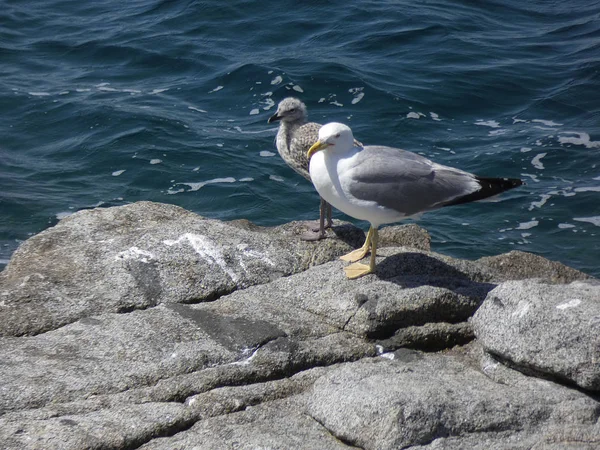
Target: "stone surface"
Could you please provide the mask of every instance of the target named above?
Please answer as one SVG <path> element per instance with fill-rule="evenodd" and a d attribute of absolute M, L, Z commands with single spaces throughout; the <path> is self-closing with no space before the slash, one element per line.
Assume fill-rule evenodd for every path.
<path fill-rule="evenodd" d="M 0 276 L 0 324 L 0 335 L 34 334 L 56 328 L 84 317 L 105 312 L 123 312 L 151 307 L 161 303 L 188 303 L 212 300 L 225 293 L 305 270 L 309 267 L 334 259 L 363 243 L 362 232 L 348 225 L 336 227 L 330 234 L 340 233 L 342 239 L 330 238 L 312 244 L 293 237 L 294 227 L 286 227 L 287 235 L 270 229 L 250 226 L 244 221 L 229 223 L 206 219 L 176 206 L 146 202 L 141 202 L 121 207 L 81 211 L 60 221 L 57 225 L 31 238 L 22 244 Z"/>
<path fill-rule="evenodd" d="M 289 448 L 326 449 L 442 448 L 509 449 L 597 448 L 600 443 L 599 396 L 571 385 L 594 385 L 596 354 L 585 346 L 597 325 L 585 289 L 596 293 L 593 281 L 560 284 L 589 278 L 580 272 L 536 256 L 517 252 L 476 261 L 459 260 L 430 251 L 428 233 L 415 225 L 384 227 L 376 273 L 357 280 L 346 280 L 338 256 L 363 244 L 365 232 L 339 220 L 323 242 L 304 242 L 299 238 L 307 229 L 302 221 L 264 229 L 244 220 L 225 223 L 200 217 L 173 206 L 145 202 L 122 207 L 79 212 L 24 243 L 0 276 L 0 449 L 144 448 L 149 449 Z M 519 327 L 519 301 L 532 303 L 524 317 L 546 329 L 541 350 L 526 335 L 504 337 L 504 327 Z M 568 361 L 559 367 L 542 353 L 554 343 Z M 506 352 L 518 350 L 517 356 L 493 350 L 489 343 L 502 340 L 515 339 Z M 538 279 L 519 281 L 519 289 L 507 290 L 506 279 L 534 276 Z M 506 301 L 504 317 L 496 319 L 498 298 L 514 298 L 526 299 Z M 553 305 L 560 294 L 570 299 Z M 481 337 L 472 343 L 475 328 Z M 571 370 L 571 378 L 557 374 Z"/>
<path fill-rule="evenodd" d="M 519 251 L 512 251 L 508 253 L 500 255 L 480 258 L 477 262 L 494 270 L 497 281 L 518 280 L 538 278 L 554 283 L 568 283 L 577 280 L 581 280 L 592 279 L 593 277 L 558 262 L 549 260 L 540 256 L 530 253 Z"/>
<path fill-rule="evenodd" d="M 526 371 L 572 382 L 584 389 L 600 391 L 600 285 L 596 282 L 574 282 L 568 285 L 551 285 L 532 280 L 504 282 L 491 292 L 473 318 L 475 334 L 487 351 Z"/>
<path fill-rule="evenodd" d="M 470 448 L 467 442 L 482 442 L 473 438 L 482 433 L 487 433 L 496 440 L 498 433 L 503 439 L 509 430 L 528 431 L 530 441 L 538 441 L 551 430 L 580 425 L 592 434 L 600 416 L 598 402 L 579 392 L 551 383 L 519 375 L 516 385 L 505 385 L 495 382 L 460 358 L 453 355 L 427 354 L 404 350 L 398 350 L 393 360 L 382 358 L 365 360 L 337 367 L 315 381 L 308 407 L 309 414 L 342 441 L 364 449 L 393 449 L 433 443 L 436 439 L 454 437 L 462 444 L 455 448 Z M 499 448 L 513 448 L 509 441 Z M 600 436 L 596 436 L 596 442 L 600 442 Z"/>

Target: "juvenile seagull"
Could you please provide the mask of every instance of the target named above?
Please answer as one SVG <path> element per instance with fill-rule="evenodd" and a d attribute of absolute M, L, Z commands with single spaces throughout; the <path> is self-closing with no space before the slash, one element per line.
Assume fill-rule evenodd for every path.
<path fill-rule="evenodd" d="M 329 123 L 319 130 L 317 142 L 311 146 L 307 154 L 310 164 L 311 179 L 320 196 L 336 208 L 352 217 L 371 222 L 364 246 L 340 258 L 353 263 L 344 269 L 347 277 L 353 279 L 374 272 L 379 225 L 396 222 L 419 213 L 443 207 L 484 199 L 521 185 L 522 181 L 518 179 L 480 177 L 461 170 L 437 164 L 419 155 L 392 147 L 380 146 L 357 147 L 353 145 L 353 134 L 349 127 L 340 123 Z M 370 265 L 356 263 L 368 254 L 370 248 L 371 252 Z"/>
<path fill-rule="evenodd" d="M 297 98 L 289 97 L 282 100 L 279 104 L 276 113 L 268 119 L 268 124 L 280 120 L 280 124 L 276 139 L 276 147 L 283 160 L 294 170 L 311 182 L 307 153 L 308 149 L 318 138 L 318 132 L 322 125 L 314 122 L 307 122 L 307 110 L 305 104 Z M 331 206 L 321 196 L 320 210 L 319 229 L 303 234 L 303 240 L 319 240 L 326 236 L 325 229 L 332 227 L 332 213 Z M 356 145 L 361 145 L 357 140 Z M 324 222 L 327 216 L 327 223 Z"/>

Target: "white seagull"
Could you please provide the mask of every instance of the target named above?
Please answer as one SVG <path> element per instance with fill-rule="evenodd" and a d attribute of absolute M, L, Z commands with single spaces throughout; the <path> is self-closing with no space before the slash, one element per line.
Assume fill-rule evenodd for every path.
<path fill-rule="evenodd" d="M 523 184 L 520 179 L 480 177 L 461 170 L 438 164 L 412 152 L 385 146 L 355 147 L 352 130 L 346 125 L 333 122 L 320 127 L 317 141 L 308 151 L 310 178 L 319 194 L 324 200 L 349 216 L 371 222 L 364 246 L 340 258 L 353 263 L 344 269 L 348 278 L 353 279 L 375 272 L 375 261 L 378 238 L 378 227 L 383 224 L 397 222 L 420 213 L 448 206 L 485 199 Z M 370 248 L 371 252 L 370 265 L 356 263 L 368 254 Z"/>

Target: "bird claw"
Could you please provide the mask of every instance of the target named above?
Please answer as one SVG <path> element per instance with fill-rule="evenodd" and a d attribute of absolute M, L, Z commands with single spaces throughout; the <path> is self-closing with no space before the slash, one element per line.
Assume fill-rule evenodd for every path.
<path fill-rule="evenodd" d="M 368 253 L 368 249 L 362 248 L 360 248 L 340 257 L 341 260 L 353 263 L 360 260 L 365 257 Z"/>
<path fill-rule="evenodd" d="M 369 265 L 359 263 L 355 263 L 344 268 L 344 271 L 348 279 L 355 279 L 374 272 Z"/>
<path fill-rule="evenodd" d="M 314 230 L 307 231 L 300 236 L 302 240 L 307 241 L 317 241 L 326 238 L 326 234 L 323 230 L 322 234 L 318 229 Z"/>

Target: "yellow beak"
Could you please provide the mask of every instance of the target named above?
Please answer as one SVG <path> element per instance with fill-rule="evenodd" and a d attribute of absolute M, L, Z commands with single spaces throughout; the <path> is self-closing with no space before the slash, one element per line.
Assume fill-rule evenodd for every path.
<path fill-rule="evenodd" d="M 317 141 L 316 143 L 311 146 L 307 153 L 307 157 L 310 162 L 310 160 L 313 154 L 328 147 L 330 145 L 329 144 L 321 142 L 322 141 Z"/>

